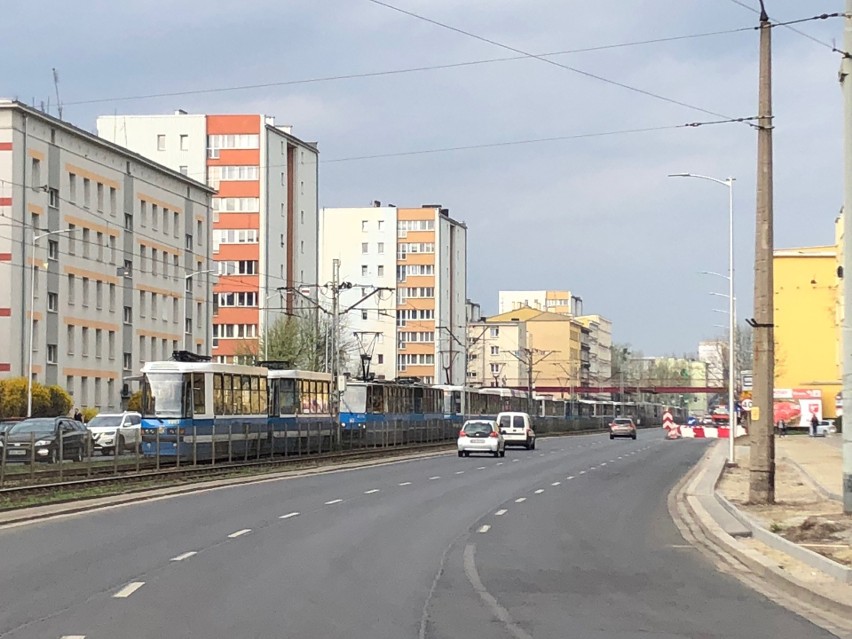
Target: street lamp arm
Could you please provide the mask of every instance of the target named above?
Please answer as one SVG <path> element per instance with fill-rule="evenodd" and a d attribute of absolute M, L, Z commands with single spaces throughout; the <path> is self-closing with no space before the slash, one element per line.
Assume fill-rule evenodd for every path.
<path fill-rule="evenodd" d="M 669 174 L 668 177 L 675 177 L 690 178 L 701 179 L 714 182 L 730 188 L 735 178 L 732 177 L 723 179 L 702 175 L 689 173 L 677 173 L 675 174 Z"/>

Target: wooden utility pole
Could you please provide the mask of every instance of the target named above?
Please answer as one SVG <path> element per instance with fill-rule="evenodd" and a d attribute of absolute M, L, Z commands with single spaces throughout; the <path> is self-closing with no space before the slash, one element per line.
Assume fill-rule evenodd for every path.
<path fill-rule="evenodd" d="M 758 157 L 756 217 L 754 318 L 749 322 L 754 329 L 754 367 L 753 402 L 759 414 L 751 423 L 749 502 L 759 504 L 772 504 L 775 499 L 774 385 L 774 337 L 773 218 L 773 183 L 771 53 L 772 26 L 761 0 Z M 734 420 L 733 406 L 730 413 Z"/>

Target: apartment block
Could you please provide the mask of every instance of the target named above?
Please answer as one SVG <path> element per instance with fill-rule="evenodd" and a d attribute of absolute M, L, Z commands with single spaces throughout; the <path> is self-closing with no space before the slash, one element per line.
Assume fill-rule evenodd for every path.
<path fill-rule="evenodd" d="M 324 208 L 320 213 L 320 282 L 331 281 L 335 259 L 339 261 L 341 280 L 354 285 L 341 294 L 341 309 L 353 308 L 342 321 L 343 331 L 351 338 L 374 344 L 371 370 L 376 376 L 388 379 L 411 377 L 430 383 L 462 384 L 464 379 L 466 304 L 466 226 L 450 217 L 448 210 L 438 205 L 425 205 L 419 208 L 404 208 L 376 203 L 370 208 Z M 358 301 L 378 289 L 383 289 L 355 307 Z"/>
<path fill-rule="evenodd" d="M 527 346 L 527 327 L 525 322 L 514 320 L 500 321 L 480 319 L 468 324 L 468 353 L 467 384 L 471 387 L 519 387 L 528 385 L 527 369 L 518 356 Z"/>
<path fill-rule="evenodd" d="M 0 344 L 0 376 L 28 375 L 31 354 L 33 378 L 42 383 L 62 386 L 73 395 L 76 406 L 118 409 L 125 379 L 137 375 L 143 362 L 168 358 L 179 348 L 205 354 L 211 353 L 214 275 L 186 276 L 211 269 L 211 236 L 210 213 L 212 189 L 194 179 L 16 101 L 0 100 L 0 212 L 5 224 L 0 239 L 0 329 L 5 338 Z"/>
<path fill-rule="evenodd" d="M 219 281 L 215 288 L 216 306 L 213 357 L 218 361 L 230 362 L 257 351 L 259 336 L 281 316 L 308 308 L 292 290 L 317 283 L 318 235 L 318 145 L 295 138 L 291 127 L 278 125 L 272 117 L 261 115 L 204 115 L 178 111 L 171 115 L 123 115 L 98 117 L 98 135 L 209 185 L 216 192 L 213 201 L 213 257 Z"/>
<path fill-rule="evenodd" d="M 588 331 L 589 357 L 589 364 L 587 370 L 587 382 L 592 385 L 605 385 L 612 381 L 612 321 L 600 315 L 582 315 L 574 318 Z"/>

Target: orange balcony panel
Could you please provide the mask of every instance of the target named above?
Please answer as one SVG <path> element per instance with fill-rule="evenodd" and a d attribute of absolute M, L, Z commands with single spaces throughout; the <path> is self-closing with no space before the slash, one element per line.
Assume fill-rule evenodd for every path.
<path fill-rule="evenodd" d="M 435 208 L 417 208 L 409 209 L 399 208 L 397 212 L 398 220 L 435 220 L 436 217 Z"/>
<path fill-rule="evenodd" d="M 259 291 L 259 276 L 255 275 L 234 275 L 224 276 L 220 275 L 217 282 L 214 286 L 214 292 L 227 291 Z"/>
<path fill-rule="evenodd" d="M 228 115 L 211 115 L 207 116 L 207 135 L 226 134 L 259 134 L 261 126 L 261 119 L 259 115 L 241 114 L 232 114 Z"/>
<path fill-rule="evenodd" d="M 404 238 L 399 238 L 399 242 L 435 242 L 435 231 L 413 231 L 409 230 Z"/>
<path fill-rule="evenodd" d="M 243 181 L 221 181 L 219 185 L 218 197 L 260 197 L 260 184 L 258 180 L 245 180 Z"/>
<path fill-rule="evenodd" d="M 407 264 L 428 265 L 435 265 L 435 254 L 421 253 L 407 253 L 405 260 L 398 260 L 399 265 Z"/>
<path fill-rule="evenodd" d="M 259 317 L 259 310 L 255 307 L 219 307 L 218 312 L 215 318 L 214 324 L 257 324 Z"/>
<path fill-rule="evenodd" d="M 407 342 L 404 349 L 398 349 L 399 354 L 434 354 L 435 352 L 434 343 Z"/>
<path fill-rule="evenodd" d="M 259 149 L 219 149 L 219 159 L 208 158 L 207 166 L 228 165 L 251 165 L 260 166 L 260 153 Z"/>
<path fill-rule="evenodd" d="M 248 353 L 256 351 L 258 344 L 258 340 L 253 338 L 249 338 L 227 339 L 219 338 L 217 346 L 213 348 L 212 352 L 214 356 L 223 356 L 244 355 Z"/>
<path fill-rule="evenodd" d="M 428 309 L 435 310 L 435 302 L 434 298 L 409 298 L 404 305 L 398 305 L 399 309 Z"/>
<path fill-rule="evenodd" d="M 259 229 L 260 219 L 260 213 L 239 213 L 219 212 L 219 221 L 214 223 L 214 229 L 235 229 L 239 230 L 248 229 Z"/>
<path fill-rule="evenodd" d="M 219 251 L 213 254 L 215 261 L 248 260 L 259 261 L 259 244 L 244 244 L 220 244 Z"/>
<path fill-rule="evenodd" d="M 398 287 L 435 287 L 435 275 L 423 275 L 421 276 L 407 276 L 406 280 L 398 283 Z"/>

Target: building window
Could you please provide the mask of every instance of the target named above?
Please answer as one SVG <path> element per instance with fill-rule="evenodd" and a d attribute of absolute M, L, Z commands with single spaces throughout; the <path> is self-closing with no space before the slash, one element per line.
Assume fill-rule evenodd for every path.
<path fill-rule="evenodd" d="M 361 268 L 361 276 L 365 276 L 364 277 L 368 275 L 368 266 L 366 265 L 362 265 Z"/>
<path fill-rule="evenodd" d="M 110 187 L 110 210 L 109 212 L 112 217 L 115 217 L 117 210 L 117 189 L 113 187 Z"/>
<path fill-rule="evenodd" d="M 110 360 L 115 359 L 115 331 L 108 331 L 108 356 Z"/>
<path fill-rule="evenodd" d="M 58 241 L 54 240 L 48 240 L 48 258 L 51 260 L 57 260 L 59 255 L 59 246 Z"/>
<path fill-rule="evenodd" d="M 300 240 L 300 253 L 303 254 L 304 254 L 305 243 L 303 239 L 301 242 Z"/>
<path fill-rule="evenodd" d="M 301 210 L 300 213 L 300 224 L 302 224 L 302 226 L 305 222 L 305 215 L 304 210 Z"/>
<path fill-rule="evenodd" d="M 109 241 L 110 261 L 109 259 L 110 264 L 115 264 L 116 250 L 116 237 L 111 235 L 110 234 Z"/>
<path fill-rule="evenodd" d="M 147 311 L 147 296 L 145 291 L 139 291 L 139 313 L 140 317 L 146 317 Z"/>
<path fill-rule="evenodd" d="M 83 178 L 83 207 L 90 210 L 91 200 L 91 181 L 87 178 Z"/>
<path fill-rule="evenodd" d="M 97 280 L 96 285 L 96 308 L 100 310 L 103 306 L 103 282 Z"/>
<path fill-rule="evenodd" d="M 362 220 L 361 225 L 362 232 L 367 232 L 368 230 L 368 220 Z"/>
<path fill-rule="evenodd" d="M 75 335 L 75 327 L 72 325 L 68 325 L 66 331 L 66 338 L 67 342 L 66 346 L 68 355 L 72 356 L 74 355 Z"/>
<path fill-rule="evenodd" d="M 97 258 L 99 262 L 103 262 L 104 258 L 104 250 L 103 232 L 97 232 L 96 236 L 97 246 Z"/>
<path fill-rule="evenodd" d="M 185 134 L 181 134 L 180 137 L 180 150 L 183 151 L 188 151 L 189 149 L 189 142 L 188 138 L 189 136 Z"/>
<path fill-rule="evenodd" d="M 172 313 L 173 323 L 178 323 L 178 298 L 175 296 L 172 300 Z"/>
<path fill-rule="evenodd" d="M 494 338 L 499 337 L 499 327 L 494 327 L 490 328 L 490 337 Z"/>
<path fill-rule="evenodd" d="M 367 244 L 366 242 L 361 244 L 362 254 L 367 254 L 368 252 L 368 242 Z"/>
<path fill-rule="evenodd" d="M 57 345 L 53 344 L 47 344 L 47 362 L 50 364 L 56 364 L 58 356 L 57 351 Z"/>
<path fill-rule="evenodd" d="M 384 267 L 383 265 L 379 265 L 377 268 L 377 274 L 379 277 L 383 277 L 384 275 Z"/>
<path fill-rule="evenodd" d="M 368 311 L 364 310 L 362 310 L 361 313 L 361 319 L 363 320 L 367 320 L 368 318 Z"/>
<path fill-rule="evenodd" d="M 132 368 L 132 354 L 125 352 L 123 355 L 123 370 L 130 371 Z"/>
<path fill-rule="evenodd" d="M 124 218 L 124 226 L 125 230 L 132 231 L 133 229 L 133 215 L 129 213 L 125 213 Z"/>
<path fill-rule="evenodd" d="M 378 354 L 377 357 L 377 363 L 379 364 L 383 364 L 384 362 L 384 355 L 382 354 Z"/>
<path fill-rule="evenodd" d="M 48 303 L 48 312 L 58 312 L 58 293 L 48 293 L 47 299 Z"/>
<path fill-rule="evenodd" d="M 102 183 L 98 182 L 96 186 L 96 194 L 97 212 L 103 213 L 104 209 L 104 186 Z"/>
<path fill-rule="evenodd" d="M 234 197 L 218 198 L 214 197 L 212 200 L 212 210 L 219 212 L 258 212 L 260 209 L 259 198 L 249 197 Z"/>
<path fill-rule="evenodd" d="M 130 325 L 132 322 L 132 308 L 129 306 L 123 306 L 123 323 L 126 325 Z"/>
<path fill-rule="evenodd" d="M 188 174 L 188 166 L 184 165 L 180 165 L 179 167 L 179 171 L 182 175 L 187 176 Z"/>
<path fill-rule="evenodd" d="M 380 255 L 384 254 L 384 243 L 382 242 L 378 242 L 377 247 L 377 251 Z"/>
<path fill-rule="evenodd" d="M 95 357 L 99 359 L 102 357 L 102 329 L 95 329 Z"/>
<path fill-rule="evenodd" d="M 180 234 L 180 214 L 177 212 L 173 212 L 173 237 L 178 238 Z"/>
<path fill-rule="evenodd" d="M 82 280 L 82 287 L 83 291 L 82 296 L 82 303 L 84 307 L 89 307 L 89 295 L 90 291 L 89 284 L 89 279 L 85 277 Z"/>
<path fill-rule="evenodd" d="M 68 301 L 69 305 L 75 305 L 75 300 L 76 280 L 75 275 L 69 273 L 68 278 Z"/>
<path fill-rule="evenodd" d="M 89 353 L 89 327 L 82 327 L 81 334 L 81 351 L 83 358 L 88 357 Z"/>
<path fill-rule="evenodd" d="M 159 207 L 155 204 L 151 204 L 151 226 L 154 230 L 158 230 L 159 219 Z"/>
<path fill-rule="evenodd" d="M 69 199 L 72 204 L 76 204 L 77 200 L 77 182 L 76 175 L 72 173 L 69 173 Z"/>
<path fill-rule="evenodd" d="M 157 134 L 157 151 L 165 151 L 166 147 L 166 136 L 163 134 Z"/>
<path fill-rule="evenodd" d="M 58 208 L 59 204 L 59 193 L 58 189 L 52 188 L 48 188 L 48 202 L 49 206 L 54 208 Z"/>
<path fill-rule="evenodd" d="M 163 212 L 162 229 L 165 235 L 169 233 L 168 225 L 169 223 L 169 210 L 164 207 Z"/>
<path fill-rule="evenodd" d="M 499 355 L 500 351 L 499 346 L 491 346 L 490 348 L 490 352 L 492 356 L 496 356 Z"/>

